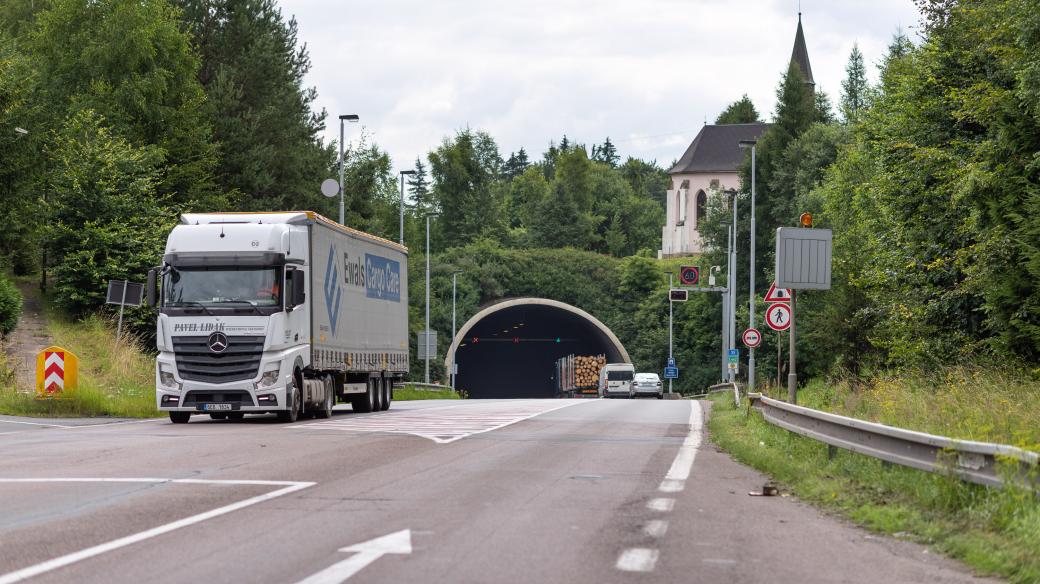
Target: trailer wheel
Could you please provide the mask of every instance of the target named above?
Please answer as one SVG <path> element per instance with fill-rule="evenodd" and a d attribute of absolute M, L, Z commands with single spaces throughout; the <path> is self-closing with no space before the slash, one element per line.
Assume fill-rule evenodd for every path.
<path fill-rule="evenodd" d="M 327 376 L 323 378 L 323 382 L 325 394 L 325 399 L 321 408 L 315 410 L 315 418 L 326 419 L 331 417 L 334 403 L 333 386 L 331 377 Z"/>
<path fill-rule="evenodd" d="M 380 411 L 384 409 L 384 388 L 382 378 L 376 378 L 373 382 L 373 390 L 374 396 L 373 411 Z"/>
<path fill-rule="evenodd" d="M 381 410 L 385 411 L 389 410 L 392 400 L 392 386 L 393 382 L 392 378 L 383 377 L 381 384 L 382 397 L 381 402 Z"/>
<path fill-rule="evenodd" d="M 376 407 L 376 396 L 377 390 L 371 378 L 366 383 L 367 388 L 365 394 L 351 394 L 351 404 L 354 411 L 364 413 L 375 411 Z"/>
<path fill-rule="evenodd" d="M 299 417 L 302 399 L 302 395 L 301 390 L 294 379 L 291 387 L 291 391 L 287 391 L 287 394 L 291 394 L 290 407 L 288 410 L 282 410 L 277 412 L 278 420 L 284 423 L 294 423 Z"/>
<path fill-rule="evenodd" d="M 191 416 L 191 412 L 169 412 L 169 416 L 172 423 L 177 424 L 184 424 L 189 422 Z"/>

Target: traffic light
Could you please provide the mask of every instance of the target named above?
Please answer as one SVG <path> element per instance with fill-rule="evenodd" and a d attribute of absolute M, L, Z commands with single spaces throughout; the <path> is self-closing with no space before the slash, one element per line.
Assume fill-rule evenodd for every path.
<path fill-rule="evenodd" d="M 688 299 L 688 291 L 680 289 L 671 289 L 669 297 L 670 301 L 675 302 L 686 302 Z"/>

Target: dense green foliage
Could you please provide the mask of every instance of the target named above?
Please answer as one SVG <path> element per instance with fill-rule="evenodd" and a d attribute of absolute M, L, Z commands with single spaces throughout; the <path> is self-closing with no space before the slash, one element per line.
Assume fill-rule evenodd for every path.
<path fill-rule="evenodd" d="M 753 123 L 761 121 L 759 114 L 750 98 L 745 94 L 741 99 L 729 105 L 717 118 L 715 124 L 734 124 Z"/>
<path fill-rule="evenodd" d="M 5 336 L 14 330 L 22 311 L 22 294 L 9 278 L 0 275 L 0 335 Z"/>

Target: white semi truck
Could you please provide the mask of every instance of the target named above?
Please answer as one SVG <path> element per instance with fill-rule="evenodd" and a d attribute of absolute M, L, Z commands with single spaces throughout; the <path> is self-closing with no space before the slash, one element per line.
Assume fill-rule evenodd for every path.
<path fill-rule="evenodd" d="M 175 423 L 187 423 L 192 414 L 206 414 L 217 419 L 239 419 L 247 413 L 276 413 L 282 421 L 293 422 L 302 414 L 328 418 L 337 399 L 351 404 L 355 411 L 368 412 L 390 408 L 393 382 L 405 376 L 409 366 L 407 249 L 396 243 L 343 226 L 312 212 L 256 213 L 184 214 L 169 236 L 161 266 L 149 271 L 147 293 L 150 305 L 158 305 L 156 379 L 157 406 Z"/>

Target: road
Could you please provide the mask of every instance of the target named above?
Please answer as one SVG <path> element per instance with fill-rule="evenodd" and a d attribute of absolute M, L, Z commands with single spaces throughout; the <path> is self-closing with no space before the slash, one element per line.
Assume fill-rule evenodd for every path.
<path fill-rule="evenodd" d="M 234 423 L 197 418 L 187 425 L 172 425 L 166 420 L 102 423 L 95 420 L 33 420 L 0 416 L 0 584 L 27 580 L 40 583 L 85 582 L 429 583 L 790 582 L 981 582 L 962 567 L 915 544 L 873 536 L 790 498 L 747 496 L 766 480 L 713 447 L 703 427 L 706 406 L 700 402 L 644 400 L 475 400 L 395 403 L 389 412 L 359 415 L 340 405 L 331 420 L 282 425 L 261 416 Z"/>

